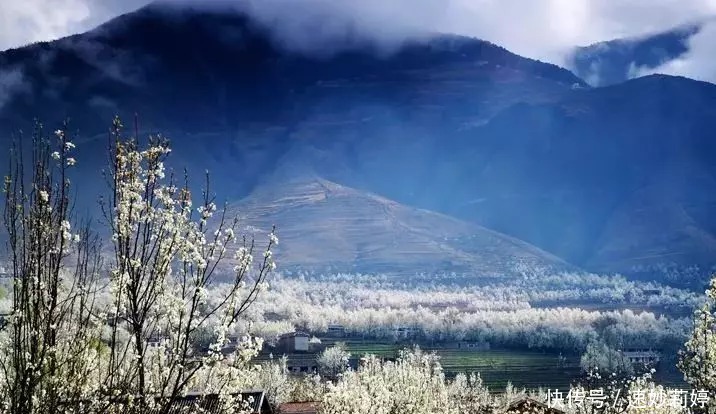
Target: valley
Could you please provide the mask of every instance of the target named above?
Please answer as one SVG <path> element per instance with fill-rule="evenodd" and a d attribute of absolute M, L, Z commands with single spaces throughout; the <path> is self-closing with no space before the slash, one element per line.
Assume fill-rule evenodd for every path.
<path fill-rule="evenodd" d="M 659 68 L 692 59 L 692 45 L 711 29 L 709 18 L 635 37 L 608 39 L 564 53 L 564 67 L 516 54 L 488 39 L 429 31 L 400 38 L 387 49 L 352 20 L 346 28 L 318 13 L 301 32 L 309 38 L 333 33 L 329 42 L 301 48 L 255 8 L 230 3 L 160 0 L 109 20 L 89 30 L 0 51 L 0 147 L 13 149 L 0 159 L 4 177 L 0 295 L 0 413 L 73 412 L 87 402 L 91 414 L 125 403 L 149 414 L 152 403 L 169 414 L 173 403 L 189 395 L 212 396 L 213 402 L 259 390 L 263 406 L 251 410 L 280 413 L 282 403 L 318 403 L 322 414 L 499 414 L 513 398 L 545 400 L 545 390 L 603 386 L 617 391 L 673 393 L 676 388 L 716 392 L 716 162 L 716 83 L 659 73 Z"/>

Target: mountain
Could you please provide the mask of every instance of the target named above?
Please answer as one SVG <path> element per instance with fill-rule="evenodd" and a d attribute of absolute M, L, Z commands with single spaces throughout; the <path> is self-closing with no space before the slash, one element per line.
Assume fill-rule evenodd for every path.
<path fill-rule="evenodd" d="M 395 125 L 381 142 L 371 139 L 371 131 L 354 125 L 352 140 L 332 140 L 316 153 L 302 152 L 299 158 L 315 166 L 317 173 L 328 179 L 381 194 L 402 203 L 440 212 L 514 236 L 588 270 L 614 272 L 659 274 L 664 266 L 682 268 L 697 265 L 705 272 L 715 264 L 716 217 L 712 212 L 716 204 L 716 170 L 712 161 L 716 155 L 716 85 L 684 78 L 652 75 L 609 87 L 575 90 L 551 101 L 513 104 L 481 124 L 453 131 L 437 143 L 424 136 L 432 133 L 412 130 L 409 126 Z"/>
<path fill-rule="evenodd" d="M 576 48 L 569 60 L 576 74 L 594 86 L 607 86 L 623 82 L 678 58 L 688 52 L 688 42 L 692 37 L 700 32 L 703 24 L 689 24 L 668 31 L 631 38 L 616 39 Z"/>
<path fill-rule="evenodd" d="M 460 183 L 462 201 L 451 200 L 450 207 L 435 208 L 523 239 L 572 262 L 594 270 L 627 272 L 657 263 L 695 264 L 707 269 L 713 265 L 716 252 L 716 217 L 713 213 L 716 203 L 716 138 L 712 132 L 716 126 L 716 85 L 683 78 L 654 75 L 632 80 L 620 85 L 576 92 L 558 102 L 535 105 L 517 105 L 501 113 L 484 126 L 457 140 L 449 153 L 463 151 L 460 157 L 443 160 L 443 169 L 460 162 L 465 168 L 449 180 Z M 478 142 L 469 153 L 464 150 L 472 142 Z"/>
<path fill-rule="evenodd" d="M 560 259 L 524 242 L 477 225 L 425 210 L 408 207 L 382 197 L 347 187 L 313 176 L 300 176 L 270 184 L 266 183 L 243 200 L 229 204 L 229 214 L 240 216 L 246 228 L 267 229 L 276 224 L 280 238 L 277 254 L 282 269 L 295 269 L 328 270 L 344 272 L 382 272 L 409 276 L 417 272 L 448 272 L 469 273 L 486 277 L 513 277 L 518 274 L 517 264 L 526 265 L 533 268 L 566 269 L 573 268 Z"/>
<path fill-rule="evenodd" d="M 360 43 L 327 55 L 319 51 L 314 55 L 288 50 L 275 40 L 270 30 L 240 12 L 189 6 L 173 7 L 158 2 L 116 18 L 90 32 L 0 53 L 0 69 L 22 74 L 22 87 L 18 87 L 0 110 L 0 135 L 6 137 L 18 129 L 31 130 L 33 119 L 39 119 L 49 126 L 68 118 L 85 142 L 81 144 L 87 169 L 98 172 L 105 157 L 95 156 L 105 151 L 107 125 L 114 115 L 119 113 L 132 131 L 134 114 L 138 114 L 140 132 L 160 132 L 172 139 L 179 163 L 198 173 L 219 164 L 242 179 L 227 179 L 217 170 L 217 184 L 229 189 L 231 197 L 246 196 L 261 175 L 279 167 L 276 163 L 292 146 L 307 144 L 322 147 L 333 141 L 354 141 L 356 134 L 368 135 L 377 142 L 385 142 L 397 132 L 427 136 L 425 146 L 439 145 L 438 137 L 451 135 L 454 130 L 481 122 L 514 102 L 547 100 L 585 84 L 570 72 L 556 66 L 520 57 L 490 42 L 451 35 L 436 35 L 424 40 L 407 41 L 399 50 L 387 55 Z"/>
<path fill-rule="evenodd" d="M 206 167 L 213 173 L 213 188 L 229 201 L 271 200 L 262 191 L 299 191 L 283 188 L 279 182 L 310 176 L 356 192 L 356 201 L 376 196 L 392 200 L 432 224 L 435 232 L 455 233 L 453 221 L 491 229 L 522 241 L 587 270 L 633 273 L 651 269 L 648 277 L 661 277 L 657 270 L 665 266 L 710 268 L 716 263 L 713 240 L 716 230 L 714 172 L 716 85 L 670 76 L 650 76 L 595 89 L 567 70 L 519 56 L 486 41 L 445 34 L 407 41 L 389 54 L 355 38 L 346 46 L 313 54 L 286 49 L 266 28 L 240 12 L 153 4 L 83 34 L 0 53 L 0 69 L 21 80 L 0 109 L 0 133 L 28 127 L 36 116 L 52 126 L 68 115 L 79 134 L 77 182 L 83 198 L 92 199 L 104 189 L 98 175 L 104 163 L 108 121 L 119 112 L 133 133 L 135 112 L 140 134 L 160 131 L 172 140 L 171 164 L 200 178 Z M 411 231 L 401 234 L 403 246 L 411 236 L 429 258 L 439 251 L 463 268 L 474 268 L 476 256 L 459 246 L 440 247 L 414 219 L 409 219 Z M 347 246 L 345 256 L 335 249 L 331 260 L 345 267 L 352 256 L 357 266 L 384 268 L 391 260 L 389 254 L 363 260 L 355 237 L 326 235 L 337 246 Z M 304 223 L 289 224 L 292 213 L 264 212 L 263 225 L 275 217 L 297 245 L 291 257 L 316 257 L 309 237 L 298 237 Z M 347 214 L 342 203 L 328 203 L 319 214 L 300 203 L 295 219 L 310 222 L 320 215 L 330 218 Z M 358 234 L 386 247 L 384 228 L 394 228 L 405 219 L 378 219 L 372 231 Z M 421 268 L 431 267 L 392 248 L 394 264 L 412 263 Z M 365 201 L 360 216 L 366 218 L 382 210 Z M 313 195 L 318 187 L 306 184 L 295 187 Z M 520 256 L 500 242 L 505 257 Z M 495 253 L 484 269 L 497 269 Z"/>
<path fill-rule="evenodd" d="M 307 114 L 302 104 L 335 92 L 348 98 L 387 99 L 419 105 L 439 105 L 440 101 L 458 97 L 486 112 L 525 98 L 551 94 L 584 83 L 569 72 L 556 66 L 520 57 L 488 42 L 458 36 L 437 35 L 425 40 L 408 41 L 394 53 L 384 56 L 368 44 L 361 44 L 326 55 L 317 50 L 315 55 L 293 52 L 275 41 L 269 28 L 262 27 L 241 12 L 197 7 L 176 7 L 161 3 L 154 3 L 135 12 L 118 17 L 87 33 L 0 53 L 0 66 L 23 73 L 26 87 L 5 104 L 20 112 L 4 111 L 2 120 L 21 123 L 32 114 L 53 123 L 71 116 L 90 134 L 103 131 L 106 117 L 119 110 L 129 114 L 140 113 L 146 129 L 165 128 L 195 133 L 210 130 L 234 130 L 253 124 L 278 122 L 289 127 Z M 455 118 L 471 115 L 473 111 L 453 114 Z M 495 83 L 504 86 L 495 91 Z"/>

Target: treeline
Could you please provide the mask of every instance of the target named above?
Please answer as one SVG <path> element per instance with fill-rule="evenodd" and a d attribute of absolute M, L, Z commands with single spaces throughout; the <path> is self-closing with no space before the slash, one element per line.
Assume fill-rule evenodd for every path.
<path fill-rule="evenodd" d="M 402 286 L 401 282 L 385 277 L 373 279 L 368 276 L 331 275 L 324 278 L 278 277 L 273 280 L 271 288 L 253 305 L 242 328 L 269 339 L 287 331 L 298 329 L 318 334 L 327 333 L 329 325 L 342 325 L 346 335 L 388 340 L 488 342 L 494 346 L 502 346 L 549 349 L 578 353 L 584 352 L 589 344 L 607 333 L 620 339 L 620 346 L 653 347 L 657 344 L 672 348 L 683 342 L 690 328 L 690 319 L 624 309 L 604 311 L 584 310 L 577 307 L 531 308 L 528 302 L 520 300 L 520 288 L 496 290 L 493 299 L 488 296 L 492 287 L 420 286 L 414 287 Z M 579 285 L 587 280 L 602 289 L 606 286 L 625 283 L 624 278 L 570 275 L 554 276 L 547 284 Z M 678 298 L 696 303 L 701 299 L 689 292 L 665 289 L 660 293 L 666 304 Z M 608 321 L 608 329 L 601 328 L 604 321 Z"/>

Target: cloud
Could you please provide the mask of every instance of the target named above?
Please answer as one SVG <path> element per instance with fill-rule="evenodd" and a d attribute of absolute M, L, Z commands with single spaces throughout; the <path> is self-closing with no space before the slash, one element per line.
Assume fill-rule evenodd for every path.
<path fill-rule="evenodd" d="M 357 2 L 346 0 L 304 0 L 305 8 L 301 7 L 302 12 L 285 7 L 285 1 L 277 0 L 251 0 L 246 2 L 245 10 L 268 27 L 273 27 L 280 40 L 291 48 L 303 51 L 319 50 L 329 48 L 338 43 L 344 45 L 367 40 L 374 42 L 383 47 L 398 46 L 402 40 L 422 34 L 432 24 L 433 14 L 441 11 L 440 0 L 424 0 L 420 7 L 413 10 L 409 19 L 395 19 L 404 13 L 408 5 L 406 1 L 387 2 L 379 0 L 364 0 Z"/>
<path fill-rule="evenodd" d="M 18 68 L 12 68 L 0 70 L 0 108 L 1 110 L 8 101 L 16 94 L 24 91 L 29 86 L 26 82 L 22 71 Z"/>
<path fill-rule="evenodd" d="M 67 34 L 68 29 L 73 25 L 89 17 L 90 11 L 85 1 L 81 0 L 62 0 L 55 2 L 55 7 L 48 7 L 47 3 L 40 0 L 21 1 L 5 1 L 0 6 L 0 50 L 42 40 L 48 40 Z"/>
<path fill-rule="evenodd" d="M 9 0 L 0 2 L 0 50 L 22 46 L 34 42 L 52 40 L 89 29 L 119 14 L 130 11 L 148 2 L 144 0 L 27 0 L 19 1 Z"/>
<path fill-rule="evenodd" d="M 564 65 L 572 47 L 621 37 L 641 35 L 664 30 L 716 14 L 716 0 L 386 0 L 193 0 L 194 4 L 233 5 L 249 11 L 258 21 L 273 28 L 279 39 L 289 46 L 301 50 L 327 48 L 339 41 L 348 42 L 369 40 L 384 45 L 395 45 L 408 38 L 431 32 L 448 32 L 482 38 L 501 45 L 519 54 Z M 1 2 L 0 10 L 0 49 L 38 40 L 44 40 L 91 28 L 114 15 L 131 10 L 145 4 L 148 0 L 25 0 L 21 2 Z M 47 7 L 48 1 L 54 1 L 54 7 Z M 164 0 L 185 3 L 189 0 Z M 683 67 L 691 73 L 699 70 Z"/>
<path fill-rule="evenodd" d="M 618 38 L 639 36 L 672 28 L 716 13 L 716 1 L 712 0 L 548 0 L 534 1 L 512 0 L 453 0 L 452 12 L 443 23 L 440 29 L 450 28 L 456 32 L 488 39 L 522 55 L 565 65 L 569 53 L 573 47 Z"/>
<path fill-rule="evenodd" d="M 224 5 L 233 4 L 248 11 L 259 21 L 272 28 L 285 44 L 303 50 L 325 48 L 337 39 L 366 38 L 384 45 L 398 44 L 406 38 L 433 32 L 446 32 L 482 38 L 501 45 L 518 54 L 566 66 L 573 47 L 618 38 L 639 36 L 669 29 L 716 14 L 716 0 L 544 0 L 536 1 L 514 0 L 241 0 L 203 0 L 202 4 Z M 164 0 L 176 3 L 187 3 L 193 0 Z"/>
<path fill-rule="evenodd" d="M 616 38 L 637 36 L 672 28 L 716 13 L 716 0 L 544 0 L 536 1 L 514 0 L 242 0 L 202 0 L 201 5 L 233 5 L 247 11 L 259 21 L 272 28 L 287 45 L 301 49 L 320 48 L 335 40 L 353 36 L 365 38 L 384 44 L 398 43 L 406 38 L 433 32 L 446 32 L 482 38 L 503 46 L 521 55 L 565 65 L 567 56 L 573 47 Z M 184 4 L 189 3 L 198 4 L 198 0 L 163 0 L 167 3 Z"/>
<path fill-rule="evenodd" d="M 714 45 L 716 45 L 716 21 L 711 21 L 703 25 L 701 30 L 689 39 L 687 45 L 689 49 L 687 53 L 656 68 L 637 68 L 634 72 L 635 77 L 656 73 L 685 76 L 691 78 L 716 83 L 716 60 L 714 60 Z"/>
<path fill-rule="evenodd" d="M 424 36 L 430 33 L 436 25 L 436 18 L 445 12 L 444 0 L 419 0 L 419 7 L 413 7 L 416 3 L 412 0 L 360 0 L 161 0 L 164 5 L 190 6 L 196 8 L 220 10 L 228 8 L 248 14 L 260 25 L 268 29 L 278 43 L 293 51 L 323 54 L 329 54 L 337 49 L 345 49 L 357 46 L 373 45 L 385 49 L 392 49 L 402 44 L 405 40 Z"/>

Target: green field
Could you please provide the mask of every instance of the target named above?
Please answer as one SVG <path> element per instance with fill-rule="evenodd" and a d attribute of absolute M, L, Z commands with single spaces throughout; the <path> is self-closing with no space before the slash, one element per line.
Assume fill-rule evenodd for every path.
<path fill-rule="evenodd" d="M 503 390 L 509 380 L 516 386 L 530 388 L 566 388 L 579 374 L 579 356 L 567 356 L 561 362 L 558 354 L 546 353 L 538 351 L 497 349 L 485 350 L 471 350 L 449 349 L 429 346 L 422 349 L 435 352 L 441 357 L 441 364 L 449 377 L 459 373 L 479 372 L 485 382 L 493 391 Z M 346 346 L 354 357 L 358 357 L 368 354 L 373 354 L 383 357 L 395 357 L 402 346 L 388 343 L 371 343 L 346 341 Z"/>
<path fill-rule="evenodd" d="M 580 376 L 579 356 L 571 355 L 560 358 L 559 354 L 534 350 L 497 349 L 481 350 L 460 349 L 424 345 L 420 348 L 427 351 L 435 351 L 440 357 L 441 364 L 447 376 L 451 377 L 459 373 L 479 373 L 492 392 L 502 392 L 509 380 L 515 387 L 533 389 L 541 388 L 566 389 Z M 349 339 L 343 341 L 355 361 L 369 353 L 384 358 L 395 358 L 406 345 L 385 342 L 365 341 Z M 685 385 L 679 373 L 674 370 L 660 369 L 655 377 L 658 382 L 666 385 L 683 387 Z M 315 365 L 316 354 L 304 354 L 288 354 L 289 361 L 295 364 L 308 366 Z M 323 338 L 322 344 L 330 347 L 340 340 Z M 265 360 L 267 356 L 259 356 L 259 360 Z"/>
<path fill-rule="evenodd" d="M 441 363 L 447 375 L 454 375 L 461 372 L 466 373 L 479 372 L 486 384 L 494 391 L 502 391 L 509 380 L 515 386 L 533 389 L 540 388 L 567 388 L 580 374 L 580 356 L 566 356 L 561 362 L 558 354 L 532 350 L 494 349 L 480 351 L 449 349 L 427 346 L 422 349 L 434 351 L 441 357 Z M 396 356 L 401 346 L 395 344 L 355 342 L 347 341 L 346 345 L 353 356 L 361 356 L 367 354 L 374 354 L 386 357 Z M 664 385 L 682 388 L 686 385 L 681 374 L 672 366 L 660 366 L 654 377 L 655 381 Z"/>

